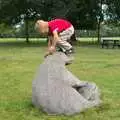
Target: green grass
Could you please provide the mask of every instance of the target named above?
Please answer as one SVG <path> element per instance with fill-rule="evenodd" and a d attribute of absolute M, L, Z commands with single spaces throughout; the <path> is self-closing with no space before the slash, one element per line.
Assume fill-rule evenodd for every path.
<path fill-rule="evenodd" d="M 31 103 L 32 87 L 32 81 L 35 75 L 37 69 L 40 63 L 44 60 L 43 56 L 46 49 L 45 46 L 45 42 L 41 42 L 35 41 L 28 44 L 24 42 L 16 41 L 12 39 L 0 39 L 0 120 L 120 120 L 120 49 L 101 49 L 99 46 L 93 45 L 76 46 L 75 60 L 73 64 L 67 67 L 69 70 L 81 80 L 93 81 L 98 85 L 101 91 L 101 98 L 103 102 L 101 106 L 97 108 L 93 108 L 72 116 L 63 116 L 65 115 L 57 116 L 50 116 L 40 110 L 36 109 Z"/>

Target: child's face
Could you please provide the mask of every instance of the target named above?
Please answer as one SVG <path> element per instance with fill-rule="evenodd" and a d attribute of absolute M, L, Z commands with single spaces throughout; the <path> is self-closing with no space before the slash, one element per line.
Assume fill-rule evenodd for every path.
<path fill-rule="evenodd" d="M 40 34 L 45 35 L 49 34 L 48 33 L 48 31 L 47 27 L 43 26 L 39 26 L 38 32 L 39 30 Z"/>

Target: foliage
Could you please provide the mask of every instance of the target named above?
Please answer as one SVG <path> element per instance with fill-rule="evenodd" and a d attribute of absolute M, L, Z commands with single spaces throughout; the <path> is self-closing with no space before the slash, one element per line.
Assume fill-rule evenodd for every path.
<path fill-rule="evenodd" d="M 73 0 L 75 1 L 71 0 L 59 0 L 61 1 L 55 0 L 44 0 L 40 1 L 36 0 L 30 0 L 31 3 L 36 4 L 33 6 L 39 5 L 40 8 L 39 11 L 41 15 L 41 19 L 42 18 L 46 20 L 57 18 L 63 18 L 67 19 L 72 22 L 75 27 L 78 28 L 85 29 L 83 28 L 91 29 L 95 29 L 96 27 L 97 21 L 97 17 L 96 17 L 100 8 L 99 9 L 98 2 L 100 1 L 96 0 L 95 1 L 91 0 Z"/>
<path fill-rule="evenodd" d="M 119 37 L 120 35 L 120 26 L 117 22 L 117 24 L 113 24 L 109 23 L 111 24 L 107 23 L 109 24 L 101 24 L 101 32 L 100 30 L 101 36 L 106 37 Z"/>
<path fill-rule="evenodd" d="M 30 38 L 40 37 L 40 34 L 35 31 L 34 26 L 35 22 L 33 21 L 28 21 L 29 26 L 28 27 L 28 33 Z M 26 34 L 25 23 L 24 23 L 20 25 L 18 29 L 17 27 L 15 31 L 16 37 L 20 37 L 25 38 L 26 35 L 25 32 Z"/>
<path fill-rule="evenodd" d="M 93 30 L 97 29 L 99 21 L 102 22 L 104 18 L 103 12 L 101 8 L 103 4 L 106 4 L 108 7 L 109 8 L 105 11 L 104 11 L 109 17 L 109 21 L 106 21 L 112 24 L 114 23 L 118 25 L 120 25 L 118 23 L 120 20 L 120 1 L 118 0 L 58 0 L 60 1 L 56 0 L 0 0 L 0 22 L 3 23 L 3 22 L 9 24 L 7 25 L 15 24 L 19 22 L 24 21 L 25 24 L 22 27 L 26 28 L 24 31 L 23 28 L 22 28 L 21 32 L 28 38 L 28 31 L 33 32 L 34 34 L 32 27 L 27 27 L 29 26 L 29 22 L 27 22 L 33 20 L 33 24 L 36 19 L 40 19 L 49 20 L 56 18 L 63 18 L 67 19 L 72 22 L 76 29 L 88 29 Z"/>
<path fill-rule="evenodd" d="M 0 37 L 15 37 L 15 28 L 14 30 L 12 26 L 9 26 L 3 23 L 1 23 L 0 26 Z"/>
<path fill-rule="evenodd" d="M 5 0 L 1 0 L 1 7 L 0 11 L 1 13 L 0 20 L 1 22 L 5 22 L 9 24 L 15 24 L 19 22 L 23 19 L 33 19 L 31 18 L 37 15 L 37 13 L 34 9 L 33 11 L 31 4 L 28 4 L 30 3 L 26 0 L 8 0 L 10 1 Z"/>
<path fill-rule="evenodd" d="M 119 21 L 120 19 L 120 1 L 118 0 L 103 0 L 103 3 L 107 5 L 108 5 L 107 13 L 108 15 L 110 20 L 113 21 Z"/>
<path fill-rule="evenodd" d="M 21 17 L 25 16 L 24 17 L 29 19 L 31 18 L 33 19 L 38 17 L 46 20 L 50 19 L 49 20 L 57 17 L 64 18 L 68 19 L 73 22 L 74 26 L 79 27 L 81 26 L 82 28 L 86 27 L 91 28 L 95 28 L 97 20 L 96 17 L 99 9 L 98 4 L 97 5 L 98 0 L 93 1 L 93 0 L 72 0 L 59 0 L 61 1 L 55 0 L 23 0 L 25 1 L 17 0 L 11 0 L 7 1 L 1 0 L 1 10 L 0 8 L 1 13 L 0 20 L 6 21 L 9 23 L 14 23 L 20 21 L 20 19 L 24 19 Z"/>
<path fill-rule="evenodd" d="M 1 25 L 0 23 L 0 33 L 11 33 L 13 29 L 11 29 L 12 27 L 5 25 L 7 24 L 2 23 Z"/>

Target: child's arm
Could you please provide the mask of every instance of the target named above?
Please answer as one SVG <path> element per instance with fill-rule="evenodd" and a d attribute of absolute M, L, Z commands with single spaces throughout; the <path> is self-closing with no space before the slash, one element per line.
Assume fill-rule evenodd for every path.
<path fill-rule="evenodd" d="M 55 52 L 56 48 L 56 45 L 59 39 L 60 39 L 58 35 L 58 32 L 56 31 L 54 31 L 53 34 L 54 35 L 49 37 L 48 46 L 48 51 L 51 53 Z"/>
<path fill-rule="evenodd" d="M 60 39 L 57 31 L 54 31 L 53 33 L 52 46 L 53 47 L 55 47 L 57 43 L 58 40 Z"/>
<path fill-rule="evenodd" d="M 58 40 L 60 39 L 58 35 L 58 33 L 59 32 L 55 31 L 53 32 L 53 36 L 49 36 L 48 39 L 48 51 L 45 56 L 45 57 L 49 55 L 54 53 L 56 49 L 56 45 Z"/>
<path fill-rule="evenodd" d="M 47 51 L 44 57 L 46 57 L 54 52 L 51 50 L 52 46 L 52 41 L 53 37 L 52 36 L 48 36 L 48 46 Z"/>
<path fill-rule="evenodd" d="M 52 37 L 53 36 L 48 36 L 48 50 L 50 48 L 52 44 L 51 45 Z"/>

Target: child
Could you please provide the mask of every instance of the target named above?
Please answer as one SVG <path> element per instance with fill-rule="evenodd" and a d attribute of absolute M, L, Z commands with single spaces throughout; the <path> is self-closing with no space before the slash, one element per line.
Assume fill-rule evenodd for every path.
<path fill-rule="evenodd" d="M 67 55 L 71 54 L 72 52 L 73 54 L 73 48 L 69 41 L 74 34 L 74 28 L 72 24 L 68 21 L 63 19 L 56 19 L 49 21 L 37 20 L 36 25 L 35 23 L 35 27 L 39 33 L 40 32 L 43 35 L 47 35 L 48 37 L 48 50 L 46 54 L 45 53 L 45 57 L 49 55 L 54 53 L 56 51 L 56 47 L 59 47 L 61 51 L 65 53 Z"/>

